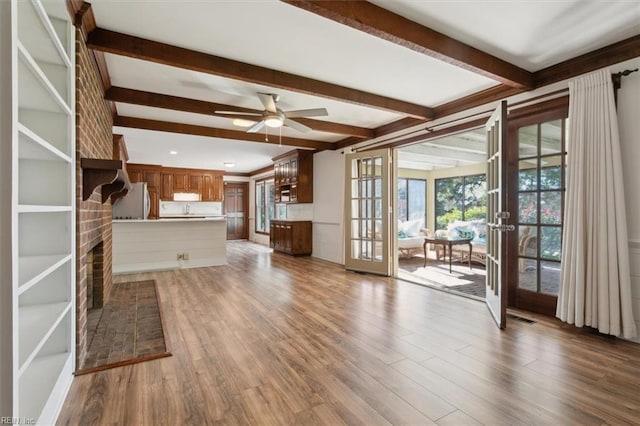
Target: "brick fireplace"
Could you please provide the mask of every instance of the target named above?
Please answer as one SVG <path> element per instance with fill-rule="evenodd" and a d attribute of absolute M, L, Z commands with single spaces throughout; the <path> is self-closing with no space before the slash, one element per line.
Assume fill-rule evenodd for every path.
<path fill-rule="evenodd" d="M 77 211 L 76 224 L 77 275 L 76 280 L 77 289 L 76 296 L 76 369 L 82 368 L 87 352 L 87 316 L 89 299 L 92 299 L 94 307 L 99 307 L 107 300 L 112 283 L 112 210 L 110 202 L 102 204 L 100 188 L 96 189 L 87 201 L 82 201 L 82 169 L 79 162 L 83 158 L 111 159 L 113 154 L 112 118 L 111 107 L 103 98 L 103 83 L 99 75 L 95 60 L 86 47 L 82 32 L 78 30 L 76 46 L 76 204 Z M 88 272 L 90 272 L 93 286 L 91 297 L 87 297 Z M 87 256 L 92 257 L 91 264 L 87 264 Z"/>

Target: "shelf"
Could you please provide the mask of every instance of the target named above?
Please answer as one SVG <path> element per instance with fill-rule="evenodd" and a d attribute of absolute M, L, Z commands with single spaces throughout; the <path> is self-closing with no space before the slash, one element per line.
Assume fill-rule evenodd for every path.
<path fill-rule="evenodd" d="M 27 306 L 19 306 L 19 355 L 20 375 L 30 363 L 60 322 L 66 313 L 71 309 L 72 303 L 69 301 L 57 303 Z"/>
<path fill-rule="evenodd" d="M 50 20 L 46 10 L 40 1 L 20 1 L 18 10 L 19 32 L 18 37 L 20 41 L 32 54 L 37 60 L 65 66 L 69 68 L 73 65 L 67 53 L 67 52 Z"/>
<path fill-rule="evenodd" d="M 86 201 L 97 187 L 102 187 L 102 203 L 105 203 L 112 196 L 122 192 L 126 193 L 131 187 L 130 181 L 124 166 L 124 162 L 119 160 L 110 160 L 90 159 L 84 158 L 80 160 L 83 171 L 83 201 Z"/>
<path fill-rule="evenodd" d="M 35 256 L 19 257 L 19 270 L 18 274 L 19 284 L 19 294 L 21 294 L 39 282 L 72 258 L 71 254 L 58 254 L 60 255 Z"/>
<path fill-rule="evenodd" d="M 18 213 L 45 213 L 64 212 L 68 212 L 72 211 L 72 207 L 67 205 L 60 206 L 54 205 L 18 205 Z"/>
<path fill-rule="evenodd" d="M 49 161 L 64 161 L 68 163 L 72 162 L 71 157 L 63 152 L 53 145 L 22 124 L 18 123 L 17 127 L 18 127 L 20 146 L 19 147 L 19 159 L 29 159 Z"/>
<path fill-rule="evenodd" d="M 65 365 L 70 362 L 71 352 L 63 352 L 61 353 L 38 357 L 30 364 L 28 369 L 23 373 L 20 379 L 20 386 L 19 413 L 21 418 L 31 418 L 38 419 L 51 393 L 59 379 L 61 374 L 65 369 Z"/>
<path fill-rule="evenodd" d="M 72 111 L 42 70 L 26 49 L 18 42 L 19 63 L 18 70 L 18 75 L 20 98 L 20 107 L 25 108 L 55 112 L 62 112 L 68 115 L 72 115 Z"/>
<path fill-rule="evenodd" d="M 73 215 L 73 211 L 68 209 L 67 211 L 42 213 L 40 212 L 23 212 L 18 215 L 18 245 L 17 249 L 20 257 L 37 256 L 45 256 L 71 253 L 72 247 L 72 243 L 71 239 L 74 234 Z"/>

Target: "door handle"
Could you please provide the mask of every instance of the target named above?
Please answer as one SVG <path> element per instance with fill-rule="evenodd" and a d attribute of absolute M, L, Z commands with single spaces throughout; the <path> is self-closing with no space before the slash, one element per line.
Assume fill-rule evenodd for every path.
<path fill-rule="evenodd" d="M 515 231 L 515 225 L 499 224 L 491 224 L 490 227 L 491 229 L 496 230 L 502 232 L 506 232 Z"/>

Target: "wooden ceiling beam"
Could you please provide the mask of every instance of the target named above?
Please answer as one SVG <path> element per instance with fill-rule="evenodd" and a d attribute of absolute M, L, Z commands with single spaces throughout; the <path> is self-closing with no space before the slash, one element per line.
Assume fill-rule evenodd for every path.
<path fill-rule="evenodd" d="M 535 72 L 534 76 L 536 87 L 540 87 L 578 76 L 590 72 L 621 62 L 635 58 L 640 57 L 640 34 L 624 40 L 557 64 Z"/>
<path fill-rule="evenodd" d="M 148 92 L 118 87 L 110 87 L 105 93 L 105 99 L 110 101 L 172 110 L 221 117 L 226 117 L 223 115 L 215 114 L 214 111 L 229 111 L 261 114 L 263 111 L 247 108 L 193 99 Z M 295 121 L 299 122 L 317 131 L 353 136 L 360 138 L 369 138 L 374 137 L 374 130 L 366 128 L 344 124 L 306 118 L 295 118 Z"/>
<path fill-rule="evenodd" d="M 511 87 L 526 89 L 531 89 L 534 85 L 533 73 L 454 39 L 369 2 L 360 0 L 349 1 L 307 0 L 280 0 L 286 3 L 374 36 L 489 78 Z"/>
<path fill-rule="evenodd" d="M 358 90 L 296 75 L 212 55 L 99 28 L 95 28 L 89 35 L 87 44 L 90 49 L 133 58 L 224 77 L 312 95 L 408 115 L 413 117 L 427 119 L 433 116 L 432 110 L 427 107 Z"/>
<path fill-rule="evenodd" d="M 275 134 L 271 135 L 268 141 L 264 133 L 248 133 L 241 131 L 178 123 L 122 116 L 116 116 L 114 120 L 114 126 L 166 132 L 219 138 L 262 143 L 279 144 L 304 148 L 310 148 L 318 150 L 334 150 L 336 147 L 334 143 L 314 140 L 288 137 L 281 137 Z"/>

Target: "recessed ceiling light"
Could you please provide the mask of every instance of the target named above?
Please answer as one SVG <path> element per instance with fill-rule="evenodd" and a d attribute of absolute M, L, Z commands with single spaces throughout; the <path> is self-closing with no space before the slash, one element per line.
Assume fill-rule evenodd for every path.
<path fill-rule="evenodd" d="M 172 150 L 168 152 L 170 153 L 168 154 L 172 155 L 176 155 L 179 153 L 176 151 Z"/>
<path fill-rule="evenodd" d="M 228 168 L 232 168 L 235 167 L 235 163 L 233 162 L 224 162 L 224 166 Z"/>

